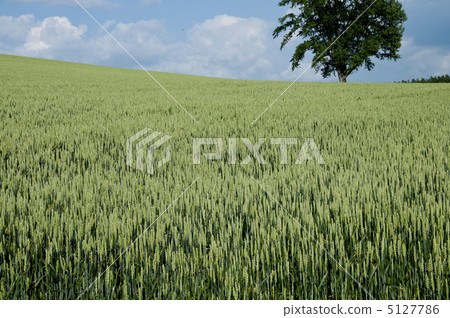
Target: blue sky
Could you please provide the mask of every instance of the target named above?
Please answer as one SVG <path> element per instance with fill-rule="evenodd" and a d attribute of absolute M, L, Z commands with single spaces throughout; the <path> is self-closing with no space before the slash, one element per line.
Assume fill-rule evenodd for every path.
<path fill-rule="evenodd" d="M 279 17 L 289 8 L 277 6 L 278 0 L 229 0 L 225 1 L 205 0 L 78 0 L 143 66 L 149 70 L 232 78 L 266 80 L 293 80 L 302 73 L 302 68 L 291 72 L 289 60 L 298 41 L 286 46 L 283 52 L 279 50 L 280 39 L 272 39 L 271 35 Z M 72 0 L 0 0 L 0 53 L 120 67 L 139 68 L 133 60 Z M 389 82 L 425 76 L 450 74 L 450 20 L 448 16 L 450 9 L 450 0 L 402 0 L 408 18 L 401 51 L 402 59 L 396 61 L 377 61 L 374 71 L 361 70 L 349 77 L 350 82 Z M 323 81 L 320 75 L 309 69 L 298 81 Z M 308 66 L 312 59 L 312 55 L 307 55 L 303 65 Z M 334 76 L 324 81 L 337 81 Z"/>

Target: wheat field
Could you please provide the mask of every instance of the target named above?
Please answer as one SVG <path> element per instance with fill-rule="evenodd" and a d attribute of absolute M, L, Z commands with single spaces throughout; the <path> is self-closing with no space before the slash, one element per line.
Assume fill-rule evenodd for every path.
<path fill-rule="evenodd" d="M 194 122 L 144 71 L 122 69 L 0 55 L 0 299 L 449 299 L 450 178 L 449 161 L 450 131 L 450 85 L 444 84 L 295 83 L 256 123 L 251 124 L 290 83 L 233 80 L 151 72 L 199 123 Z M 126 165 L 126 140 L 147 126 L 170 136 L 171 160 L 152 175 Z M 247 138 L 254 142 L 260 138 L 297 138 L 299 143 L 289 147 L 288 164 L 280 164 L 280 150 L 267 141 L 259 148 L 267 163 L 240 164 L 249 153 L 241 141 L 237 146 L 237 165 L 229 164 L 227 154 L 229 138 Z M 193 138 L 221 138 L 224 142 L 225 159 L 210 161 L 203 157 L 200 164 L 194 166 L 192 156 Z M 314 138 L 326 165 L 310 160 L 300 165 L 294 163 L 305 138 Z"/>

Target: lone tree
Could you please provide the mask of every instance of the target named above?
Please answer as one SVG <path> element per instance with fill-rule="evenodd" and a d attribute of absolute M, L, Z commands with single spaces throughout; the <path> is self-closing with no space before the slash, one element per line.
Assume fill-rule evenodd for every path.
<path fill-rule="evenodd" d="M 302 42 L 296 48 L 291 60 L 292 70 L 299 67 L 307 51 L 312 51 L 314 55 L 312 66 L 317 72 L 321 71 L 322 76 L 326 78 L 337 73 L 340 82 L 346 82 L 347 77 L 363 65 L 370 71 L 374 66 L 371 57 L 396 60 L 401 57 L 398 53 L 401 46 L 401 41 L 404 30 L 403 23 L 408 19 L 399 0 L 283 0 L 279 2 L 279 6 L 290 5 L 290 12 L 279 19 L 280 25 L 273 32 L 274 39 L 284 33 L 281 49 L 294 37 L 302 37 Z"/>

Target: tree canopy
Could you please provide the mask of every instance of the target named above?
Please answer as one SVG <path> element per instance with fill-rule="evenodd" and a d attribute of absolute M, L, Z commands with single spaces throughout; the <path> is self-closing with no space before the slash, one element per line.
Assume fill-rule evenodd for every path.
<path fill-rule="evenodd" d="M 312 51 L 314 56 L 312 67 L 325 78 L 337 74 L 341 82 L 346 82 L 348 76 L 363 66 L 369 70 L 373 69 L 374 65 L 372 58 L 397 60 L 400 56 L 399 51 L 404 30 L 403 24 L 407 18 L 399 0 L 280 0 L 279 6 L 290 6 L 288 13 L 278 20 L 280 24 L 273 32 L 274 39 L 282 34 L 281 50 L 290 41 L 295 38 L 300 38 L 302 42 L 297 46 L 291 60 L 292 70 L 298 68 L 307 51 Z"/>

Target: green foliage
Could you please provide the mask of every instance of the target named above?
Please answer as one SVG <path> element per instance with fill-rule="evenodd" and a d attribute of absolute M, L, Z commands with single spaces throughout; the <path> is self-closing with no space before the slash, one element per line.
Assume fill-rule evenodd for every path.
<path fill-rule="evenodd" d="M 430 78 L 426 78 L 407 80 L 402 80 L 401 83 L 450 83 L 450 77 L 447 73 L 447 75 L 437 76 L 431 76 Z"/>
<path fill-rule="evenodd" d="M 403 24 L 407 18 L 400 1 L 396 0 L 360 0 L 356 1 L 344 0 L 281 0 L 278 5 L 283 6 L 289 5 L 292 12 L 288 13 L 278 20 L 280 24 L 273 32 L 274 38 L 284 33 L 281 45 L 281 50 L 290 41 L 297 37 L 301 38 L 302 43 L 298 44 L 291 60 L 292 69 L 300 67 L 300 61 L 304 59 L 305 53 L 311 50 L 314 56 L 313 66 L 325 78 L 337 73 L 341 82 L 345 82 L 348 76 L 363 66 L 369 70 L 373 69 L 374 65 L 372 58 L 397 60 L 400 56 L 398 52 L 401 46 L 401 41 L 404 29 Z M 335 43 L 329 48 L 334 41 Z"/>
<path fill-rule="evenodd" d="M 198 126 L 141 71 L 101 67 L 0 55 L 0 293 L 1 299 L 76 299 L 91 284 L 82 299 L 366 299 L 368 295 L 320 248 L 319 243 L 377 299 L 449 299 L 450 201 L 449 175 L 450 117 L 447 85 L 359 84 L 297 83 L 254 125 L 249 125 L 285 87 L 285 83 L 229 80 L 158 73 L 151 73 L 200 121 Z M 269 145 L 260 150 L 269 164 L 229 165 L 226 160 L 192 165 L 192 137 L 247 137 L 254 141 L 261 137 L 314 138 L 326 162 L 326 167 L 310 162 L 300 166 L 293 165 L 302 143 L 290 148 L 290 165 L 279 165 L 279 150 Z M 127 138 L 146 127 L 171 135 L 172 160 L 151 176 L 126 166 L 125 147 Z M 96 281 L 97 277 L 149 226 L 148 230 Z M 178 195 L 199 176 L 198 181 L 165 213 L 161 215 Z M 291 214 L 293 219 L 259 187 L 258 182 Z M 240 160 L 248 154 L 244 149 L 239 149 Z M 300 226 L 297 221 L 316 238 L 317 243 Z"/>

